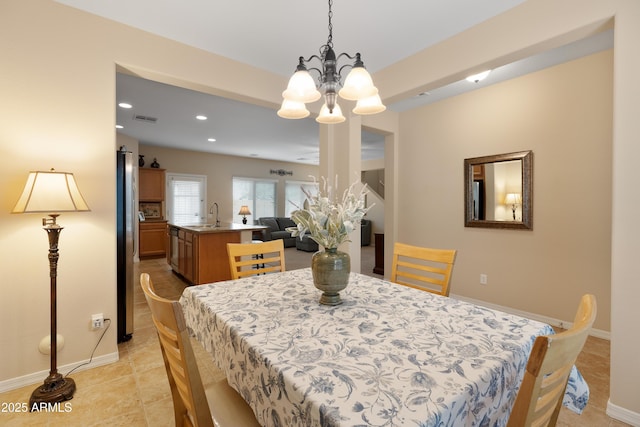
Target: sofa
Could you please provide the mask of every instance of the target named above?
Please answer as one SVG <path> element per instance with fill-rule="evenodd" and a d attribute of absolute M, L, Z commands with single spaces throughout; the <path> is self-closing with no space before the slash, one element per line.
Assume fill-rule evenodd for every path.
<path fill-rule="evenodd" d="M 292 237 L 291 233 L 285 229 L 291 227 L 296 227 L 295 222 L 287 217 L 262 217 L 257 220 L 259 224 L 268 227 L 262 231 L 261 239 L 264 241 L 283 239 L 284 247 L 295 247 L 299 250 L 310 252 L 314 252 L 318 250 L 318 244 L 307 236 L 297 237 Z M 366 218 L 361 221 L 361 246 L 369 246 L 371 243 L 372 227 L 372 222 Z"/>
<path fill-rule="evenodd" d="M 295 245 L 298 250 L 309 252 L 313 252 L 318 251 L 319 245 L 315 241 L 310 238 L 308 234 L 306 234 L 301 237 L 299 236 L 296 238 Z M 372 223 L 370 220 L 364 219 L 361 222 L 361 246 L 369 246 L 371 243 L 372 227 Z"/>
<path fill-rule="evenodd" d="M 299 250 L 309 252 L 315 252 L 319 250 L 319 247 L 318 243 L 311 239 L 309 234 L 305 233 L 304 235 L 296 237 L 295 247 Z"/>
<path fill-rule="evenodd" d="M 297 227 L 294 221 L 287 217 L 262 217 L 257 220 L 259 224 L 268 227 L 262 233 L 262 241 L 268 241 L 282 239 L 283 241 L 284 247 L 292 247 L 296 246 L 296 238 L 291 236 L 291 232 L 285 230 L 289 227 Z"/>

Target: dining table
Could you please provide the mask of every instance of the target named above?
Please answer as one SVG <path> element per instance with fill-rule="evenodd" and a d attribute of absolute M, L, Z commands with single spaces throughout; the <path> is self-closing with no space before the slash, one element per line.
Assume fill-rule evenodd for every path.
<path fill-rule="evenodd" d="M 195 338 L 211 355 L 216 366 L 223 371 L 228 382 L 251 407 L 259 423 L 264 426 L 506 426 L 523 374 L 535 337 L 554 333 L 551 325 L 450 297 L 445 297 L 354 272 L 350 273 L 348 287 L 341 292 L 342 305 L 330 306 L 319 303 L 321 292 L 314 287 L 311 268 L 187 287 L 180 298 L 187 326 Z M 573 412 L 581 413 L 589 399 L 589 389 L 579 371 L 573 367 L 563 402 Z"/>

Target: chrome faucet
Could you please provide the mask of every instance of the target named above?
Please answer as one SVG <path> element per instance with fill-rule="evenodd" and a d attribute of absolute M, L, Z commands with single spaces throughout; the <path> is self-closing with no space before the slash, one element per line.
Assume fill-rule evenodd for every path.
<path fill-rule="evenodd" d="M 210 211 L 211 214 L 213 214 L 213 206 L 215 206 L 216 214 L 216 220 L 215 225 L 216 227 L 220 227 L 219 212 L 219 208 L 217 202 L 214 202 L 212 207 Z"/>

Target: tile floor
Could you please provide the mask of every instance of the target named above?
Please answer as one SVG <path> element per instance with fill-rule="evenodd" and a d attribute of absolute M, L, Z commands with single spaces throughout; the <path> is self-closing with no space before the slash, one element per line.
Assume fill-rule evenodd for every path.
<path fill-rule="evenodd" d="M 72 374 L 77 386 L 74 398 L 68 402 L 71 408 L 70 412 L 14 413 L 0 413 L 0 426 L 94 426 L 161 427 L 174 425 L 172 402 L 155 330 L 150 319 L 150 313 L 140 288 L 136 285 L 134 333 L 131 341 L 119 344 L 120 361 L 112 364 Z M 605 412 L 609 391 L 609 341 L 590 337 L 577 362 L 579 368 L 590 386 L 591 399 L 584 413 L 579 416 L 565 409 L 561 413 L 558 426 L 570 426 L 619 427 L 628 425 L 607 417 Z M 141 261 L 135 267 L 136 278 L 142 271 L 150 274 L 159 293 L 168 298 L 178 299 L 185 285 L 170 270 L 163 259 Z M 205 382 L 215 381 L 224 376 L 214 366 L 207 354 L 197 342 L 193 341 L 193 346 L 198 358 L 201 373 Z M 27 402 L 37 384 L 0 394 L 0 403 Z M 308 265 L 309 254 L 290 248 L 286 250 L 287 269 L 293 269 Z M 368 274 L 372 268 L 373 246 L 363 250 L 363 273 Z"/>

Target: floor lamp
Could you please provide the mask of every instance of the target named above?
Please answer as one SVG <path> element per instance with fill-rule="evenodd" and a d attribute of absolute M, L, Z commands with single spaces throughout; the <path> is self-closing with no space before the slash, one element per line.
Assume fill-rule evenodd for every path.
<path fill-rule="evenodd" d="M 43 384 L 33 391 L 29 404 L 30 410 L 39 409 L 41 403 L 55 403 L 65 401 L 72 398 L 76 388 L 75 383 L 71 378 L 63 377 L 57 370 L 57 310 L 56 306 L 57 282 L 58 242 L 60 232 L 63 228 L 55 222 L 61 212 L 90 211 L 78 188 L 72 173 L 60 172 L 52 171 L 42 171 L 30 172 L 22 194 L 11 213 L 47 213 L 49 218 L 42 218 L 43 229 L 47 232 L 49 243 L 50 295 L 50 372 Z"/>

